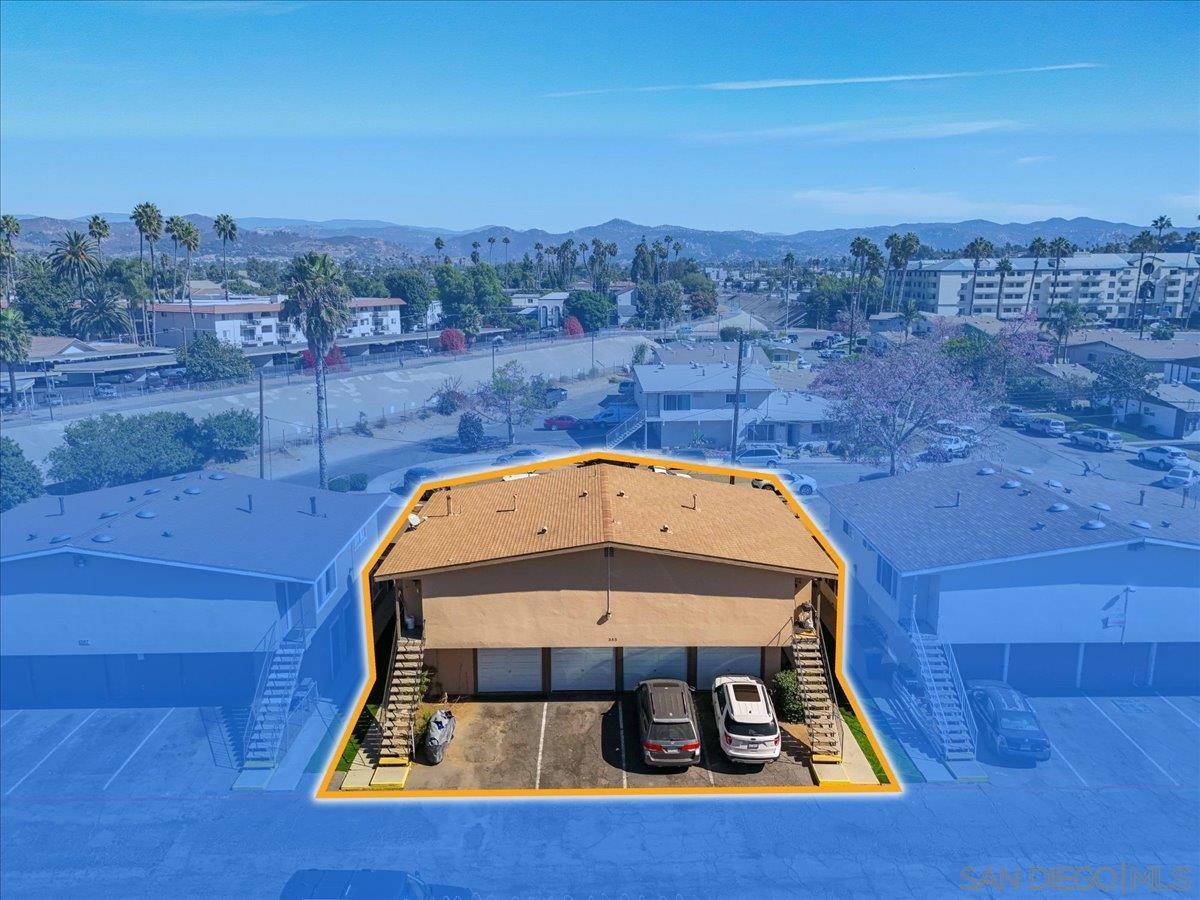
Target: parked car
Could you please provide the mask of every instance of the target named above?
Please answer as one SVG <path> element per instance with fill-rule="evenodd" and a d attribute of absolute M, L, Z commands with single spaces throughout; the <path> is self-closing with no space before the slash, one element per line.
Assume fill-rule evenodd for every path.
<path fill-rule="evenodd" d="M 1104 451 L 1113 451 L 1121 449 L 1124 445 L 1122 437 L 1117 433 L 1109 430 L 1096 428 L 1088 428 L 1070 434 L 1069 440 L 1078 446 Z"/>
<path fill-rule="evenodd" d="M 549 431 L 567 430 L 579 427 L 583 423 L 577 417 L 563 414 L 549 417 L 544 420 L 544 427 Z"/>
<path fill-rule="evenodd" d="M 490 344 L 498 346 L 505 344 L 505 339 L 503 335 L 496 335 L 491 338 Z"/>
<path fill-rule="evenodd" d="M 546 389 L 545 394 L 545 401 L 548 406 L 553 407 L 567 399 L 568 393 L 565 388 L 557 387 L 551 387 Z"/>
<path fill-rule="evenodd" d="M 1190 459 L 1187 453 L 1178 447 L 1166 446 L 1155 446 L 1140 450 L 1137 455 L 1140 462 L 1156 466 L 1164 471 L 1175 467 L 1188 465 Z"/>
<path fill-rule="evenodd" d="M 804 371 L 811 370 L 813 367 L 812 363 L 807 360 L 802 356 L 799 356 L 796 361 L 796 369 Z"/>
<path fill-rule="evenodd" d="M 970 451 L 970 446 L 963 438 L 953 435 L 942 434 L 929 443 L 925 454 L 926 458 L 935 460 L 942 457 L 959 458 L 966 458 Z"/>
<path fill-rule="evenodd" d="M 1026 423 L 1025 428 L 1028 433 L 1046 436 L 1062 436 L 1066 434 L 1066 423 L 1062 420 L 1048 417 L 1034 416 Z"/>
<path fill-rule="evenodd" d="M 766 688 L 760 679 L 745 675 L 725 675 L 714 679 L 712 691 L 714 711 L 722 750 L 731 761 L 748 763 L 767 762 L 777 759 L 781 748 L 781 735 L 773 706 Z"/>
<path fill-rule="evenodd" d="M 1162 476 L 1161 483 L 1164 487 L 1172 488 L 1179 487 L 1190 487 L 1198 481 L 1196 471 L 1189 467 L 1180 466 L 1172 468 Z"/>
<path fill-rule="evenodd" d="M 735 460 L 736 464 L 753 468 L 771 468 L 778 465 L 782 462 L 782 455 L 777 447 L 771 446 L 751 446 L 738 451 Z"/>
<path fill-rule="evenodd" d="M 966 686 L 970 704 L 978 727 L 980 741 L 990 746 L 997 755 L 1015 758 L 1042 761 L 1049 760 L 1051 749 L 1049 739 L 1041 727 L 1035 712 L 1025 696 L 1004 682 L 987 680 L 969 681 Z"/>
<path fill-rule="evenodd" d="M 560 329 L 556 327 L 545 327 L 539 330 L 538 335 L 543 338 L 554 338 L 558 336 L 560 332 Z"/>
<path fill-rule="evenodd" d="M 419 466 L 415 466 L 406 471 L 403 479 L 390 487 L 391 492 L 401 496 L 407 496 L 419 484 L 434 477 L 437 473 L 431 468 Z"/>
<path fill-rule="evenodd" d="M 1006 406 L 1001 409 L 1000 416 L 1001 425 L 1017 428 L 1023 428 L 1027 425 L 1029 421 L 1035 417 L 1033 413 L 1019 406 Z"/>
<path fill-rule="evenodd" d="M 636 698 L 643 755 L 646 764 L 652 766 L 686 767 L 696 764 L 701 757 L 700 729 L 692 692 L 687 683 L 673 679 L 652 679 L 639 683 Z"/>
<path fill-rule="evenodd" d="M 495 459 L 494 463 L 498 465 L 519 463 L 540 458 L 545 454 L 542 451 L 534 448 L 522 448 L 500 456 Z"/>
<path fill-rule="evenodd" d="M 59 393 L 47 393 L 44 398 L 45 405 L 50 406 L 62 406 L 64 402 L 63 396 Z"/>
<path fill-rule="evenodd" d="M 611 426 L 616 425 L 630 417 L 635 411 L 633 407 L 619 406 L 610 406 L 604 408 L 598 413 L 587 420 L 587 424 L 595 426 Z"/>
<path fill-rule="evenodd" d="M 629 378 L 618 382 L 618 394 L 622 397 L 633 396 L 635 389 L 635 382 Z"/>
<path fill-rule="evenodd" d="M 809 476 L 788 471 L 781 471 L 776 477 L 795 494 L 805 496 L 812 495 L 816 489 L 816 481 Z M 766 479 L 752 479 L 752 487 L 766 489 L 774 489 L 774 484 Z"/>
<path fill-rule="evenodd" d="M 414 355 L 425 356 L 429 356 L 433 352 L 430 347 L 425 344 L 419 343 L 413 343 L 408 347 Z"/>
<path fill-rule="evenodd" d="M 96 399 L 115 399 L 118 395 L 115 384 L 101 383 L 95 386 L 93 393 Z"/>

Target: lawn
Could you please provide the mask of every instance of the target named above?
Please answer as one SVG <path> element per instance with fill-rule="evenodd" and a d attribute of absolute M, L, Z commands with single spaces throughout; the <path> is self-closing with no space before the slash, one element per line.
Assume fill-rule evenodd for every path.
<path fill-rule="evenodd" d="M 361 745 L 369 730 L 374 724 L 379 706 L 375 703 L 368 703 L 360 717 L 345 747 L 336 767 L 337 771 L 345 772 L 349 771 Z"/>
<path fill-rule="evenodd" d="M 862 723 L 848 705 L 840 705 L 840 711 L 843 718 L 868 761 L 875 775 L 881 784 L 888 784 L 889 780 L 881 763 L 865 733 Z"/>

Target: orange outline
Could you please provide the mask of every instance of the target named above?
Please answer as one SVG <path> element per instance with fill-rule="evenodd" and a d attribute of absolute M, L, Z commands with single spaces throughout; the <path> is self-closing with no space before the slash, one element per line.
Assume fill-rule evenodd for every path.
<path fill-rule="evenodd" d="M 361 569 L 360 576 L 368 673 L 353 715 L 349 716 L 340 741 L 331 755 L 324 776 L 315 795 L 317 799 L 364 800 L 395 798 L 471 798 L 596 797 L 665 795 L 670 796 L 814 794 L 901 794 L 903 789 L 890 762 L 843 671 L 847 610 L 847 577 L 843 558 L 775 474 L 674 460 L 666 457 L 644 457 L 603 450 L 595 450 L 522 465 L 481 471 L 455 477 L 422 482 Z M 567 466 L 596 459 L 650 466 L 666 466 L 702 473 L 749 479 L 760 478 L 772 482 L 786 502 L 838 567 L 838 636 L 833 673 L 844 692 L 888 778 L 889 784 L 871 785 L 835 783 L 828 786 L 696 787 L 544 789 L 402 790 L 329 790 L 338 762 L 346 748 L 376 680 L 376 667 L 369 573 L 406 522 L 420 498 L 427 490 L 498 479 L 505 475 Z"/>

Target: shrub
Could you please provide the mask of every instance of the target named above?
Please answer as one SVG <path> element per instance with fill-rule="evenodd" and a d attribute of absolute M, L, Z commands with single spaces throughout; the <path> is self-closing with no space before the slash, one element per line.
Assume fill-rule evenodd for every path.
<path fill-rule="evenodd" d="M 565 321 L 563 327 L 564 334 L 569 337 L 578 337 L 584 335 L 584 330 L 578 318 L 574 316 L 569 316 Z"/>
<path fill-rule="evenodd" d="M 331 348 L 325 357 L 326 366 L 330 368 L 344 368 L 346 364 L 344 355 L 340 347 L 335 344 Z M 302 368 L 310 372 L 315 366 L 315 356 L 309 349 L 305 349 L 301 355 Z"/>
<path fill-rule="evenodd" d="M 0 437 L 0 511 L 6 511 L 26 501 L 41 495 L 44 490 L 40 471 L 25 456 L 20 446 L 9 437 Z"/>
<path fill-rule="evenodd" d="M 366 437 L 373 437 L 373 431 L 369 423 L 365 412 L 359 411 L 358 418 L 352 428 L 353 433 Z"/>
<path fill-rule="evenodd" d="M 467 412 L 461 416 L 458 425 L 458 437 L 462 448 L 468 452 L 473 452 L 479 449 L 483 442 L 484 436 L 484 429 L 482 419 L 477 413 Z"/>
<path fill-rule="evenodd" d="M 782 721 L 792 723 L 802 722 L 804 718 L 804 711 L 800 691 L 798 676 L 795 670 L 782 670 L 775 675 L 772 681 L 772 687 L 775 709 Z"/>
<path fill-rule="evenodd" d="M 210 333 L 200 333 L 190 343 L 180 347 L 177 352 L 177 361 L 186 369 L 186 378 L 193 382 L 246 378 L 250 375 L 251 365 L 241 348 L 222 341 Z"/>
<path fill-rule="evenodd" d="M 247 409 L 225 411 L 207 416 L 198 423 L 202 451 L 208 458 L 218 461 L 230 461 L 245 458 L 245 449 L 252 446 L 259 440 L 259 423 L 256 415 Z"/>
<path fill-rule="evenodd" d="M 1151 336 L 1153 340 L 1160 341 L 1167 341 L 1172 339 L 1175 334 L 1174 328 L 1165 323 L 1156 323 L 1151 330 Z"/>
<path fill-rule="evenodd" d="M 369 478 L 366 473 L 356 473 L 349 475 L 336 477 L 329 482 L 329 490 L 337 492 L 362 491 L 366 490 Z"/>
<path fill-rule="evenodd" d="M 442 331 L 439 337 L 439 343 L 440 347 L 443 351 L 455 353 L 464 351 L 466 347 L 466 340 L 464 332 L 457 328 L 447 328 Z"/>

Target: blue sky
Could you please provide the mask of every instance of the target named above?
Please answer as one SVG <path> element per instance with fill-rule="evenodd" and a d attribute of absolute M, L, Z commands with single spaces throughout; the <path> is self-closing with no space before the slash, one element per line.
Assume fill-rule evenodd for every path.
<path fill-rule="evenodd" d="M 640 222 L 787 232 L 816 227 L 980 218 L 1004 221 L 1083 215 L 1142 223 L 1163 212 L 1185 227 L 1200 213 L 1200 14 L 1195 3 L 1085 4 L 512 5 L 265 2 L 54 4 L 4 2 L 0 19 L 0 193 L 5 211 L 65 216 L 119 210 L 151 198 L 167 211 L 324 218 L 369 218 L 453 228 L 497 224 L 558 230 L 620 217 Z"/>

